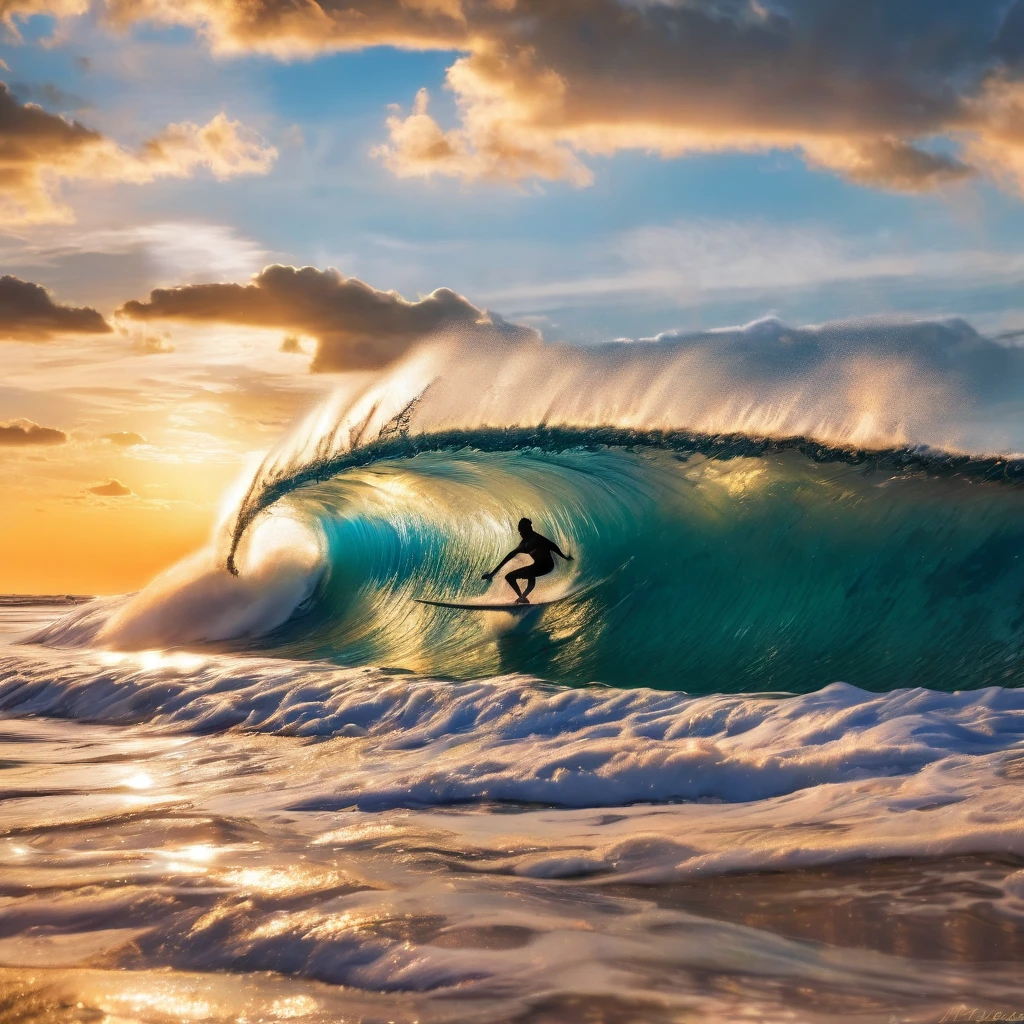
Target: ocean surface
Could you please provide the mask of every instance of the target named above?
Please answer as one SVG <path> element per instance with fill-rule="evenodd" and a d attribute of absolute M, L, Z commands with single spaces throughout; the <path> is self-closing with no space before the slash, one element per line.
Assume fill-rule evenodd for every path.
<path fill-rule="evenodd" d="M 1024 1013 L 1024 482 L 1021 358 L 956 322 L 909 325 L 904 334 L 789 328 L 769 320 L 727 333 L 581 351 L 548 346 L 486 351 L 428 347 L 374 380 L 345 388 L 294 428 L 226 501 L 223 519 L 207 547 L 132 596 L 0 599 L 0 1021 L 65 1022 L 691 1022 L 923 1022 Z M 569 598 L 522 613 L 460 611 L 417 604 L 414 599 L 501 598 L 506 584 L 479 580 L 510 547 L 520 514 L 576 557 L 538 584 L 538 599 Z"/>

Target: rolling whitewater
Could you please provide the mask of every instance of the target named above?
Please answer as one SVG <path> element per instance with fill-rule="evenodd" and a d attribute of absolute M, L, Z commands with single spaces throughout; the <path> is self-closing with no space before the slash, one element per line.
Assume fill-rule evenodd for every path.
<path fill-rule="evenodd" d="M 209 545 L 138 593 L 76 604 L 12 601 L 0 608 L 2 741 L 0 1011 L 45 1020 L 245 1020 L 271 1006 L 269 1019 L 471 1021 L 936 1020 L 955 1007 L 1024 1011 L 1024 688 L 1024 351 L 958 321 L 866 321 L 797 329 L 767 319 L 740 328 L 589 347 L 547 344 L 496 328 L 493 341 L 437 338 L 382 373 L 354 376 L 283 438 L 233 496 Z M 576 558 L 538 581 L 535 606 L 520 612 L 443 607 L 444 603 L 511 601 L 505 581 L 479 579 L 511 547 L 520 515 Z"/>

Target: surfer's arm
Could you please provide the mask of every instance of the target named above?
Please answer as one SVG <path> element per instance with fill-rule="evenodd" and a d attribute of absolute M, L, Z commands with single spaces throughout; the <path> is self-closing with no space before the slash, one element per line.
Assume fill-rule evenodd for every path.
<path fill-rule="evenodd" d="M 559 546 L 552 541 L 548 541 L 551 550 L 558 555 L 564 560 L 569 561 L 573 560 L 573 556 L 565 554 L 559 547 Z"/>
<path fill-rule="evenodd" d="M 521 553 L 522 546 L 520 546 L 509 552 L 495 568 L 495 569 L 483 574 L 482 579 L 489 579 L 495 575 L 506 564 L 518 554 Z"/>

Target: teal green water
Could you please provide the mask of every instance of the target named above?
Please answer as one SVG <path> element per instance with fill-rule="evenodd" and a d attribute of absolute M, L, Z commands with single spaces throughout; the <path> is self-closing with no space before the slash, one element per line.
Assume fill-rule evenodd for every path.
<path fill-rule="evenodd" d="M 1024 489 L 999 483 L 815 461 L 796 451 L 720 460 L 649 449 L 428 452 L 344 470 L 330 480 L 298 487 L 273 506 L 320 534 L 327 559 L 326 574 L 300 614 L 258 644 L 288 657 L 326 657 L 344 664 L 374 664 L 458 678 L 519 672 L 573 685 L 596 681 L 620 687 L 647 686 L 693 692 L 810 691 L 837 679 L 876 691 L 916 685 L 948 690 L 1018 683 L 1024 651 Z M 479 575 L 518 542 L 513 525 L 522 514 L 577 557 L 537 585 L 540 599 L 578 590 L 574 598 L 515 617 L 502 613 L 470 613 L 415 604 L 414 597 L 461 599 L 510 593 L 499 579 L 490 591 Z"/>

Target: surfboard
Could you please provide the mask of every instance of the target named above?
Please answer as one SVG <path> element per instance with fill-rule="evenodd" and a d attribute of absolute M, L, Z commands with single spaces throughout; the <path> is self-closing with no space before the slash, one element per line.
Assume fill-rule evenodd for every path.
<path fill-rule="evenodd" d="M 420 598 L 413 598 L 414 602 L 437 607 L 476 611 L 492 611 L 523 612 L 563 602 L 586 594 L 612 579 L 633 560 L 632 557 L 617 569 L 605 577 L 578 586 L 568 592 L 552 598 L 535 600 L 528 604 L 518 604 L 512 601 L 505 603 L 484 600 L 459 602 Z"/>
<path fill-rule="evenodd" d="M 513 602 L 499 603 L 495 602 L 473 601 L 460 602 L 425 599 L 413 599 L 418 603 L 438 607 L 477 611 L 488 611 L 525 612 L 561 602 L 567 600 L 576 595 L 572 593 L 545 600 L 539 600 L 526 604 L 520 604 Z"/>

